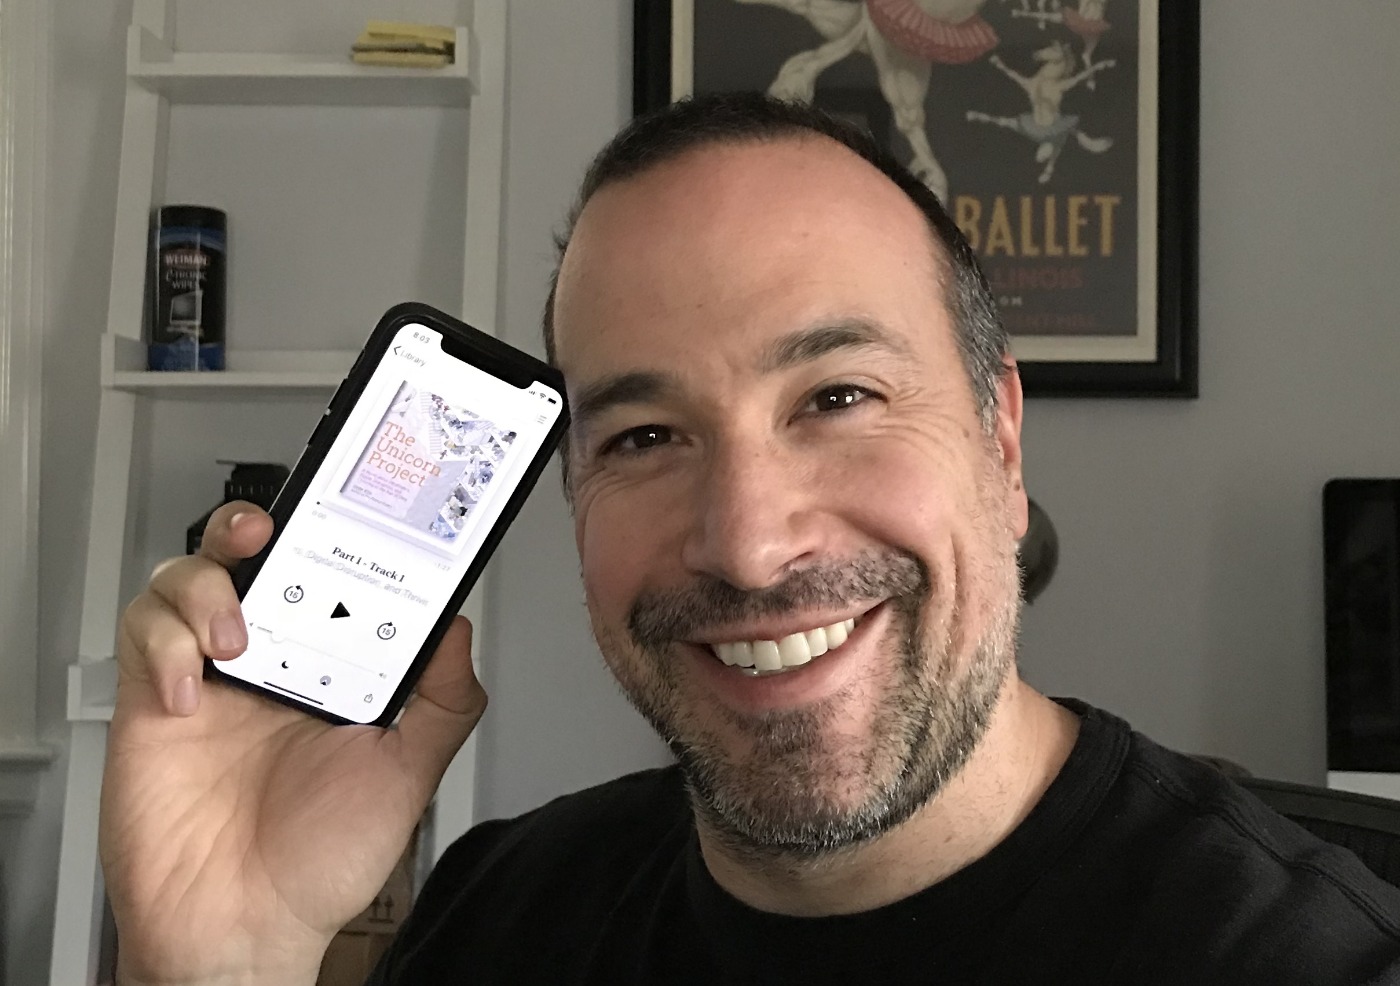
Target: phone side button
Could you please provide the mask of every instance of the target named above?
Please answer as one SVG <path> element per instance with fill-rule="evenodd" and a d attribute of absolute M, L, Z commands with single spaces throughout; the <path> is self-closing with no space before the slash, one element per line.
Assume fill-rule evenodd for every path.
<path fill-rule="evenodd" d="M 347 380 L 342 380 L 327 405 L 327 412 L 338 410 L 340 405 L 340 401 L 346 387 Z"/>
<path fill-rule="evenodd" d="M 307 441 L 307 447 L 311 447 L 316 445 L 323 432 L 329 418 L 330 412 L 329 407 L 317 422 L 316 426 Z"/>

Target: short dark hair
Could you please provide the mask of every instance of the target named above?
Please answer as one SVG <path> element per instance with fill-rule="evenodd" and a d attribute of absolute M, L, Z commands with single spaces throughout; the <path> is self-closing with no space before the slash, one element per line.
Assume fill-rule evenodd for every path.
<path fill-rule="evenodd" d="M 694 96 L 634 119 L 601 150 L 590 165 L 562 232 L 555 237 L 557 255 L 543 317 L 543 337 L 548 360 L 556 363 L 554 319 L 559 266 L 585 205 L 604 187 L 631 178 L 694 149 L 715 145 L 756 143 L 815 134 L 839 142 L 875 167 L 903 191 L 922 213 L 941 251 L 935 251 L 947 306 L 984 429 L 990 433 L 994 425 L 998 384 L 1004 373 L 1008 339 L 989 287 L 967 240 L 932 191 L 863 130 L 802 102 L 776 99 L 760 93 L 744 92 Z"/>

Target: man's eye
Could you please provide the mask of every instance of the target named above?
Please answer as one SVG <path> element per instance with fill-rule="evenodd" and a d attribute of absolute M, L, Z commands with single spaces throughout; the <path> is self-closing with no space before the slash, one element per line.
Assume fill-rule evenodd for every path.
<path fill-rule="evenodd" d="M 668 443 L 673 439 L 670 427 L 657 425 L 645 425 L 623 431 L 604 443 L 600 450 L 599 455 L 619 454 L 624 455 L 634 455 Z"/>
<path fill-rule="evenodd" d="M 807 409 L 820 413 L 842 411 L 860 404 L 876 396 L 872 390 L 853 384 L 838 384 L 821 389 L 813 394 L 807 405 Z"/>

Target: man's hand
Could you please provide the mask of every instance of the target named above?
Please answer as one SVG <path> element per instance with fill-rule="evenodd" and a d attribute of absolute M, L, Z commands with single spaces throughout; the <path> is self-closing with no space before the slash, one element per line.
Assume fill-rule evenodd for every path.
<path fill-rule="evenodd" d="M 208 523 L 200 556 L 164 562 L 121 619 L 118 644 L 119 680 L 102 793 L 99 848 L 121 944 L 119 983 L 314 982 L 323 951 L 334 933 L 370 902 L 387 878 L 451 759 L 475 726 L 487 702 L 470 662 L 470 624 L 458 617 L 441 643 L 397 727 L 335 726 L 215 681 L 202 681 L 203 656 L 231 660 L 246 647 L 246 628 L 227 568 L 262 549 L 273 529 L 268 515 L 248 503 L 223 506 Z"/>

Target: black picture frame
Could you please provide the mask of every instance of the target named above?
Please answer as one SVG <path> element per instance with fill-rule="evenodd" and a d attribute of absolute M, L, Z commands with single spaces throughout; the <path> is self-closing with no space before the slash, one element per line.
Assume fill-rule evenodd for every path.
<path fill-rule="evenodd" d="M 1136 350 L 1129 359 L 1107 350 L 1118 342 L 1108 336 L 1036 337 L 1037 350 L 1028 356 L 1016 350 L 1032 345 L 1013 331 L 1013 342 L 1026 395 L 1044 397 L 1159 397 L 1192 398 L 1198 396 L 1198 329 L 1197 308 L 1200 0 L 1110 0 L 1120 10 L 1130 2 L 1136 14 L 1134 58 L 1140 59 L 1134 111 L 1137 184 L 1133 185 L 1136 244 L 1149 246 L 1135 253 L 1131 337 Z M 698 11 L 707 5 L 729 4 L 746 10 L 767 9 L 771 29 L 773 13 L 788 14 L 762 2 L 738 4 L 733 0 L 634 0 L 633 111 L 638 115 L 660 108 L 687 92 L 679 81 L 673 42 L 688 35 L 678 18 L 689 18 L 691 48 L 679 62 L 681 75 L 696 62 Z M 817 104 L 860 121 L 881 141 L 891 141 L 889 107 L 875 108 L 881 97 L 877 86 L 817 86 Z M 724 44 L 752 59 L 756 47 L 778 43 L 770 29 L 725 35 Z M 773 51 L 774 67 L 792 54 L 790 47 Z M 1051 0 L 1050 9 L 1070 8 L 1076 0 Z M 1156 126 L 1143 122 L 1152 116 L 1142 111 L 1150 97 Z M 1155 183 L 1143 183 L 1144 163 L 1150 164 Z M 1106 339 L 1104 355 L 1092 350 L 1097 338 Z M 1155 220 L 1155 238 L 1145 217 L 1149 205 Z M 1005 25 L 1006 3 L 992 9 Z M 1004 138 L 999 153 L 1003 164 L 1010 156 Z M 763 88 L 749 85 L 718 85 L 713 88 Z M 1144 38 L 1155 50 L 1143 53 Z M 1145 145 L 1156 150 L 1149 162 Z M 934 72 L 957 67 L 934 65 Z M 973 94 L 991 91 L 985 84 Z M 1150 264 L 1141 254 L 1154 253 Z M 1155 80 L 1148 67 L 1156 65 Z"/>

